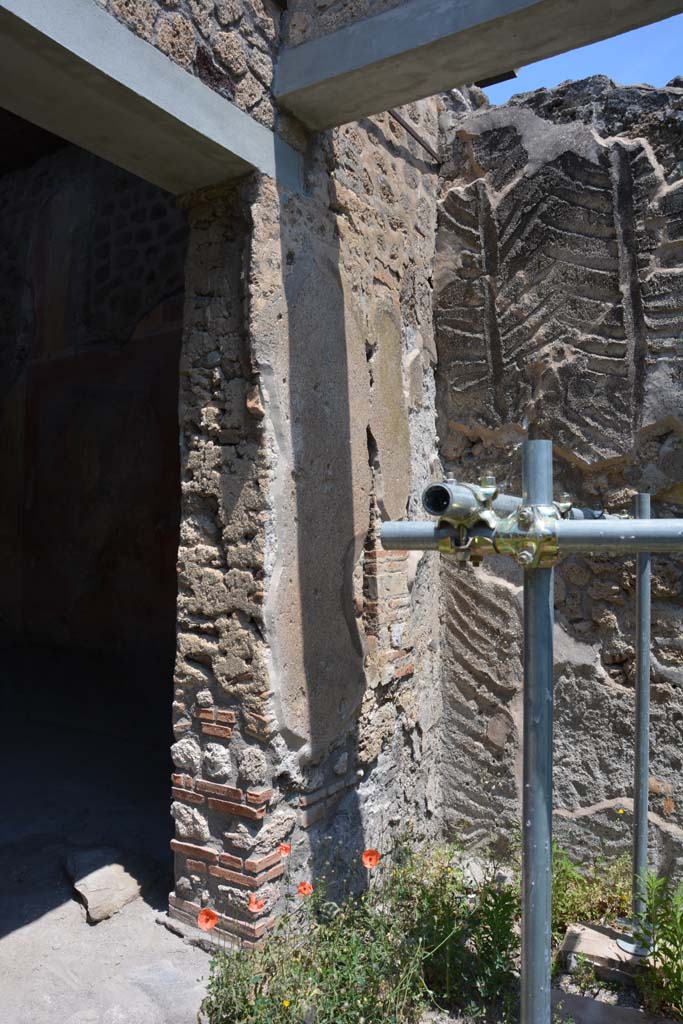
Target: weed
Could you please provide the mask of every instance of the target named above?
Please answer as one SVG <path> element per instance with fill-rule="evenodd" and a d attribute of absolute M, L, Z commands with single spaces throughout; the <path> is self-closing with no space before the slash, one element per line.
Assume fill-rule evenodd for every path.
<path fill-rule="evenodd" d="M 638 978 L 638 982 L 648 1006 L 656 1012 L 665 1012 L 676 1019 L 683 1020 L 683 881 L 676 884 L 649 871 L 645 877 L 644 893 L 645 911 L 637 923 L 637 939 L 651 951 Z"/>
<path fill-rule="evenodd" d="M 576 963 L 572 972 L 572 981 L 583 995 L 593 991 L 600 986 L 596 974 L 594 966 L 585 954 L 579 952 L 576 957 Z"/>
<path fill-rule="evenodd" d="M 367 875 L 373 882 L 363 894 L 330 900 L 323 880 L 317 879 L 314 893 L 296 901 L 296 911 L 288 911 L 257 950 L 214 956 L 203 1012 L 211 1024 L 409 1024 L 418 1020 L 429 1003 L 441 1009 L 463 1013 L 470 1020 L 510 1023 L 517 1019 L 520 897 L 518 878 L 502 884 L 493 865 L 473 881 L 460 848 L 452 845 L 417 852 L 404 842 Z M 608 920 L 629 909 L 629 862 L 601 860 L 580 868 L 557 846 L 553 858 L 554 940 L 561 939 L 568 923 L 578 920 Z M 595 982 L 585 971 L 586 989 Z"/>
<path fill-rule="evenodd" d="M 469 880 L 454 846 L 419 855 L 404 848 L 395 852 L 393 860 L 367 891 L 338 905 L 326 899 L 323 882 L 316 882 L 315 893 L 301 902 L 299 913 L 285 915 L 260 948 L 249 953 L 217 954 L 213 960 L 203 1011 L 211 1024 L 301 1024 L 406 1024 L 419 1018 L 428 1000 L 441 1008 L 463 1010 L 482 1021 L 495 1011 L 497 1020 L 506 1021 L 517 1000 L 516 985 L 518 894 L 514 888 L 498 884 L 493 874 L 476 884 Z"/>
<path fill-rule="evenodd" d="M 628 854 L 611 861 L 601 856 L 591 863 L 580 866 L 571 860 L 568 854 L 558 844 L 553 844 L 552 877 L 552 934 L 554 944 L 560 944 L 569 924 L 577 922 L 590 923 L 609 923 L 629 913 L 631 896 L 630 863 Z"/>

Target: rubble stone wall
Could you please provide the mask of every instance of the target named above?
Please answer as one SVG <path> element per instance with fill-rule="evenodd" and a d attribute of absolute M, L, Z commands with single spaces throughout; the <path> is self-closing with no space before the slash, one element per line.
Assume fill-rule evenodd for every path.
<path fill-rule="evenodd" d="M 275 120 L 275 109 L 270 90 L 273 74 L 273 61 L 279 38 L 282 7 L 273 0 L 94 0 L 137 35 L 156 47 L 172 60 L 199 78 L 209 87 L 234 103 L 262 123 L 272 128 Z"/>
<path fill-rule="evenodd" d="M 438 429 L 444 466 L 464 481 L 492 471 L 508 493 L 520 493 L 519 443 L 529 434 L 554 440 L 556 490 L 569 492 L 579 504 L 628 513 L 636 490 L 651 492 L 654 516 L 682 516 L 683 422 L 683 169 L 680 146 L 683 93 L 680 79 L 664 89 L 621 86 L 599 77 L 516 97 L 506 106 L 488 108 L 477 90 L 462 95 L 461 111 L 444 117 L 446 152 L 439 209 L 435 295 Z M 634 560 L 578 556 L 561 560 L 556 573 L 556 831 L 572 849 L 626 850 L 630 844 L 634 725 Z M 460 753 L 457 759 L 444 755 L 443 800 L 448 829 L 483 843 L 494 830 L 510 836 L 518 826 L 520 800 L 521 570 L 500 560 L 474 572 L 460 572 L 444 561 L 444 745 Z M 682 559 L 655 557 L 653 565 L 651 800 L 653 854 L 662 867 L 680 871 L 683 866 L 682 740 L 683 734 Z"/>
<path fill-rule="evenodd" d="M 363 880 L 358 853 L 370 844 L 386 851 L 411 820 L 421 836 L 437 828 L 438 652 L 437 563 L 379 549 L 380 519 L 405 515 L 410 498 L 433 471 L 434 391 L 430 276 L 434 250 L 437 170 L 413 139 L 386 116 L 319 136 L 309 154 L 305 194 L 289 194 L 267 179 L 253 179 L 234 191 L 187 198 L 190 223 L 184 352 L 181 376 L 181 426 L 183 477 L 173 806 L 177 885 L 171 900 L 171 916 L 191 926 L 203 904 L 217 908 L 224 935 L 251 943 L 263 935 L 300 879 Z M 437 103 L 431 100 L 405 112 L 435 142 Z M 283 841 L 293 848 L 288 860 L 279 851 Z"/>

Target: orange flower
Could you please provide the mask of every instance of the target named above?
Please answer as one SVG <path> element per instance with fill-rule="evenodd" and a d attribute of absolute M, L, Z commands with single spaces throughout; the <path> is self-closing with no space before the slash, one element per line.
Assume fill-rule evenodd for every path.
<path fill-rule="evenodd" d="M 199 928 L 204 931 L 210 931 L 215 927 L 219 920 L 218 915 L 216 912 L 208 908 L 204 908 L 198 913 L 197 922 Z"/>
<path fill-rule="evenodd" d="M 313 887 L 309 882 L 304 881 L 299 884 L 297 892 L 300 897 L 305 897 L 310 895 L 314 892 Z"/>
<path fill-rule="evenodd" d="M 263 899 L 259 900 L 253 892 L 249 895 L 248 910 L 253 913 L 257 913 L 261 911 L 265 906 L 267 900 Z"/>
<path fill-rule="evenodd" d="M 369 849 L 364 851 L 361 858 L 363 866 L 368 869 L 372 869 L 376 867 L 380 860 L 381 856 L 379 852 L 375 849 Z"/>
<path fill-rule="evenodd" d="M 281 843 L 279 846 L 279 852 L 282 857 L 286 857 L 290 855 L 291 851 L 291 845 L 286 843 Z"/>

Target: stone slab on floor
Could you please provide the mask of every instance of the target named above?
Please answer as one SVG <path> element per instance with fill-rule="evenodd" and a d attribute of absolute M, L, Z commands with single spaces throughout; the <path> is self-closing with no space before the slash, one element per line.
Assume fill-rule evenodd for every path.
<path fill-rule="evenodd" d="M 598 977 L 610 981 L 625 983 L 632 981 L 635 971 L 642 961 L 640 957 L 629 953 L 621 949 L 617 940 L 624 937 L 622 933 L 608 927 L 573 924 L 568 927 L 559 952 L 562 959 L 571 971 L 578 957 L 585 957 L 593 966 Z"/>
<path fill-rule="evenodd" d="M 161 875 L 160 865 L 150 857 L 110 847 L 71 849 L 66 857 L 66 867 L 75 889 L 85 906 L 89 923 L 94 924 L 113 916 L 147 889 Z"/>

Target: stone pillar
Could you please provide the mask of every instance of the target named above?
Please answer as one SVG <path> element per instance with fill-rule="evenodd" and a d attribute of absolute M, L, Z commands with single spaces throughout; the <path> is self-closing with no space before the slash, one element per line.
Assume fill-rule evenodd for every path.
<path fill-rule="evenodd" d="M 267 179 L 249 181 L 236 192 L 194 197 L 191 203 L 181 407 L 183 509 L 179 563 L 179 620 L 173 785 L 177 882 L 170 915 L 190 926 L 203 905 L 220 913 L 219 931 L 237 941 L 254 942 L 274 921 L 285 889 L 303 879 L 317 884 L 335 847 L 331 883 L 354 876 L 363 881 L 358 854 L 368 845 L 388 852 L 407 819 L 416 819 L 416 833 L 427 836 L 436 828 L 436 723 L 441 712 L 436 672 L 438 560 L 382 553 L 378 541 L 379 520 L 405 515 L 412 495 L 429 479 L 434 442 L 431 300 L 435 172 L 409 137 L 385 117 L 322 136 L 310 152 L 306 193 L 292 196 Z M 425 131 L 436 131 L 435 104 L 430 101 L 409 111 Z M 293 848 L 288 862 L 279 853 L 283 841 Z"/>
<path fill-rule="evenodd" d="M 247 910 L 248 893 L 273 901 L 273 884 L 284 869 L 277 846 L 291 831 L 293 816 L 266 818 L 272 795 L 272 755 L 267 747 L 275 727 L 270 698 L 264 623 L 264 525 L 267 515 L 269 464 L 263 441 L 263 408 L 250 355 L 245 319 L 244 276 L 248 251 L 248 222 L 244 196 L 238 191 L 194 197 L 189 204 L 190 236 L 186 281 L 185 338 L 181 368 L 180 411 L 182 469 L 182 513 L 179 557 L 178 633 L 174 722 L 172 814 L 175 822 L 176 891 L 171 897 L 171 916 L 194 925 L 199 907 L 209 905 L 221 911 L 219 929 L 229 936 L 254 941 L 268 928 L 269 916 L 254 920 Z"/>

